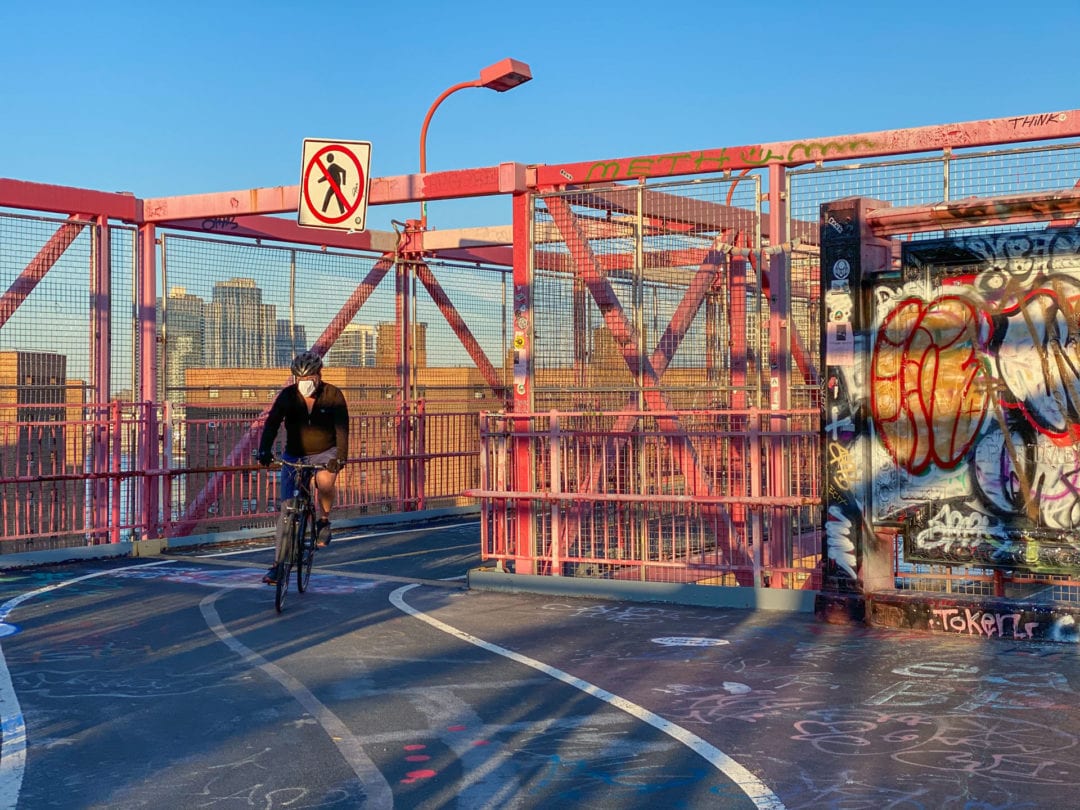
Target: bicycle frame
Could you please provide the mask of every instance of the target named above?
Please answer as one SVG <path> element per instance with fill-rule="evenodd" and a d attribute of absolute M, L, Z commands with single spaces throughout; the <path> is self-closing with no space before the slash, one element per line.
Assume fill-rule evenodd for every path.
<path fill-rule="evenodd" d="M 295 566 L 297 589 L 301 594 L 306 591 L 310 579 L 316 542 L 316 514 L 315 501 L 317 485 L 313 488 L 314 475 L 320 466 L 280 459 L 280 464 L 296 469 L 296 494 L 282 501 L 280 505 L 275 558 L 282 568 L 275 587 L 275 608 L 280 613 L 283 608 L 288 590 L 289 577 Z"/>

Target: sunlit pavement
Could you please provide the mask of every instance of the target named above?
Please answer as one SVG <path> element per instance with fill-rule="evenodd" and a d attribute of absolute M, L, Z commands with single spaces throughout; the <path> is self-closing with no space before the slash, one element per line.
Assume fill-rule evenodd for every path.
<path fill-rule="evenodd" d="M 38 807 L 605 807 L 972 808 L 1073 806 L 1080 775 L 1078 676 L 1076 646 L 951 638 L 826 625 L 805 614 L 755 612 L 470 591 L 458 577 L 478 564 L 478 524 L 458 520 L 439 527 L 338 539 L 318 556 L 309 593 L 292 592 L 281 616 L 273 610 L 273 590 L 258 582 L 273 552 L 258 547 L 226 556 L 92 562 L 13 572 L 2 576 L 4 684 L 0 684 L 0 806 Z"/>

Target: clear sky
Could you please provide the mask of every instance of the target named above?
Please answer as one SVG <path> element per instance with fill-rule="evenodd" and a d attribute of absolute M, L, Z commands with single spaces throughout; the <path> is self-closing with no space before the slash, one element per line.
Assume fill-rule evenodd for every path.
<path fill-rule="evenodd" d="M 475 88 L 456 94 L 439 107 L 428 133 L 429 171 L 493 165 L 505 161 L 552 164 L 836 135 L 1077 108 L 1079 1 L 1039 4 L 993 0 L 876 0 L 848 3 L 603 0 L 366 2 L 307 0 L 145 2 L 6 0 L 0 4 L 0 177 L 155 197 L 298 184 L 303 138 L 371 140 L 373 176 L 408 174 L 417 171 L 419 130 L 428 108 L 445 87 L 477 76 L 480 68 L 508 56 L 530 63 L 534 80 L 504 95 Z M 443 228 L 511 222 L 507 199 L 478 204 L 451 202 L 430 205 L 431 224 Z M 377 206 L 369 210 L 368 227 L 388 230 L 390 216 L 417 216 L 412 205 L 405 212 Z"/>

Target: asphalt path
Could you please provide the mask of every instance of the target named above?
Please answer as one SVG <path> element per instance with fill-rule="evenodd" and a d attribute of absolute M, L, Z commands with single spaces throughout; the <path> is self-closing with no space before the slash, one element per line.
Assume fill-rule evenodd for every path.
<path fill-rule="evenodd" d="M 1045 643 L 990 641 L 822 625 L 811 616 L 466 590 L 463 576 L 479 563 L 478 524 L 458 521 L 344 535 L 318 553 L 309 593 L 292 592 L 283 615 L 273 610 L 273 591 L 259 581 L 273 554 L 264 543 L 145 559 L 98 561 L 7 572 L 0 582 L 0 807 L 37 808 L 724 808 L 1058 808 L 1075 806 L 1080 770 L 1077 646 Z"/>

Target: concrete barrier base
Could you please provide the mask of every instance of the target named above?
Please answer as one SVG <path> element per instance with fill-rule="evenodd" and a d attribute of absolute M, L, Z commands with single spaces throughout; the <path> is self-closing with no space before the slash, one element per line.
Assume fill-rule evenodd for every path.
<path fill-rule="evenodd" d="M 585 597 L 646 602 L 664 602 L 684 605 L 811 613 L 814 609 L 816 592 L 763 588 L 648 582 L 631 582 L 581 577 L 556 577 L 506 573 L 493 568 L 481 568 L 468 571 L 468 585 L 470 589 L 515 592 L 526 592 L 556 596 Z"/>
<path fill-rule="evenodd" d="M 831 623 L 863 623 L 876 627 L 985 639 L 998 638 L 1013 641 L 1047 641 L 1080 644 L 1080 605 L 1016 598 L 886 590 L 865 594 L 843 594 L 821 593 L 816 597 L 815 613 L 821 620 Z"/>

